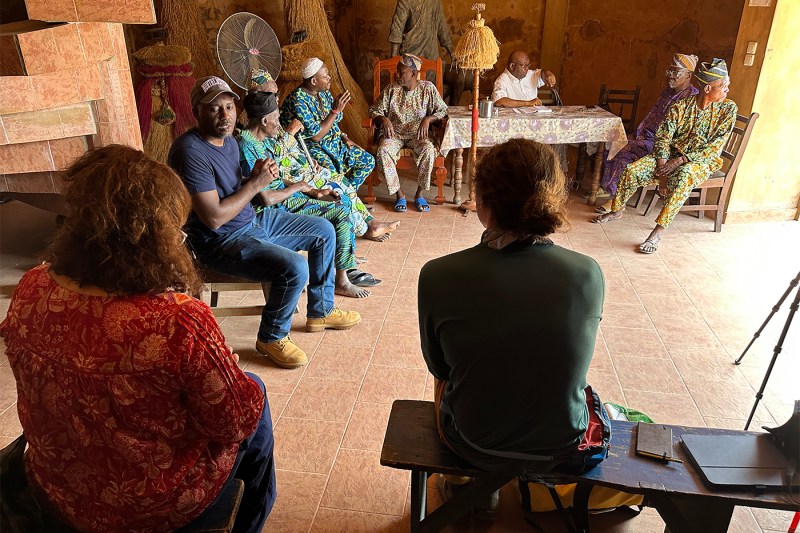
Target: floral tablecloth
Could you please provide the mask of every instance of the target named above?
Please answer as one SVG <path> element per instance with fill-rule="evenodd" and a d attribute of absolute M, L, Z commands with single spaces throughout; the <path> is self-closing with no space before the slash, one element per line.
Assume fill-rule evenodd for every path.
<path fill-rule="evenodd" d="M 518 112 L 513 109 L 500 109 L 497 117 L 489 118 L 479 118 L 478 147 L 490 147 L 513 138 L 523 138 L 547 144 L 592 143 L 606 142 L 610 158 L 626 145 L 627 140 L 621 118 L 601 108 L 588 108 L 584 106 L 565 106 L 563 107 L 548 107 L 552 112 Z M 448 121 L 440 151 L 445 155 L 452 149 L 471 147 L 471 110 L 465 106 L 449 106 L 448 111 Z"/>

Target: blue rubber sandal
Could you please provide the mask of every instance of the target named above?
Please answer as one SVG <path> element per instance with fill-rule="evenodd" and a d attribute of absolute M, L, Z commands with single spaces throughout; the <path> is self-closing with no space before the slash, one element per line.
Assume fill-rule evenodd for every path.
<path fill-rule="evenodd" d="M 426 212 L 430 211 L 430 209 L 429 205 L 425 199 L 425 198 L 420 197 L 420 198 L 415 199 L 414 203 L 417 209 L 421 212 Z"/>
<path fill-rule="evenodd" d="M 394 210 L 397 212 L 406 212 L 407 210 L 407 203 L 406 198 L 400 198 L 398 199 L 397 199 L 394 205 Z"/>

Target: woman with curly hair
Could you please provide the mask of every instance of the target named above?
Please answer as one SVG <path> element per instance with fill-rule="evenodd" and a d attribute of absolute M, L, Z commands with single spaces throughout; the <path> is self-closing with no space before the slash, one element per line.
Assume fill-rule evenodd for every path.
<path fill-rule="evenodd" d="M 477 215 L 486 229 L 479 245 L 426 263 L 420 274 L 418 300 L 422 350 L 429 370 L 436 379 L 435 400 L 440 437 L 453 451 L 477 467 L 488 471 L 529 456 L 569 456 L 580 445 L 589 424 L 587 373 L 593 352 L 604 300 L 604 282 L 601 269 L 592 258 L 554 244 L 548 236 L 567 224 L 567 186 L 557 158 L 551 147 L 526 140 L 514 139 L 491 149 L 480 162 L 476 173 Z M 447 495 L 452 491 L 451 483 L 467 483 L 468 479 L 450 479 L 439 485 Z M 497 504 L 497 493 L 482 508 L 490 517 Z"/>
<path fill-rule="evenodd" d="M 27 272 L 19 282 L 0 330 L 17 384 L 19 418 L 29 445 L 24 462 L 30 487 L 41 506 L 75 529 L 92 532 L 173 530 L 187 524 L 207 510 L 234 476 L 246 482 L 235 531 L 260 531 L 275 499 L 272 426 L 264 386 L 256 376 L 243 374 L 209 307 L 190 296 L 201 286 L 181 230 L 191 210 L 191 200 L 179 177 L 169 168 L 126 146 L 113 145 L 88 152 L 65 171 L 66 197 L 72 211 L 54 236 L 45 263 Z"/>

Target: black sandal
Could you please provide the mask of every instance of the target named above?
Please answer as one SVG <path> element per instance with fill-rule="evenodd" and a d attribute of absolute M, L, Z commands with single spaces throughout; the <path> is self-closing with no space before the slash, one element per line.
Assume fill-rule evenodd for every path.
<path fill-rule="evenodd" d="M 376 278 L 370 274 L 357 269 L 351 269 L 347 271 L 348 280 L 354 285 L 361 287 L 371 287 L 379 284 L 383 281 Z"/>

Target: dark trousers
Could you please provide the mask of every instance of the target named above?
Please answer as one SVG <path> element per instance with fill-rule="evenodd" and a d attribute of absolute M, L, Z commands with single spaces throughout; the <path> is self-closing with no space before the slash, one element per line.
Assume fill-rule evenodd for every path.
<path fill-rule="evenodd" d="M 245 373 L 249 378 L 258 383 L 265 395 L 265 401 L 261 416 L 255 431 L 240 444 L 235 464 L 227 481 L 220 494 L 234 478 L 242 480 L 244 484 L 244 494 L 238 511 L 233 530 L 234 533 L 260 533 L 276 499 L 276 476 L 273 456 L 274 444 L 273 431 L 269 405 L 265 387 L 261 379 L 253 373 Z M 217 505 L 216 498 L 210 507 Z"/>

